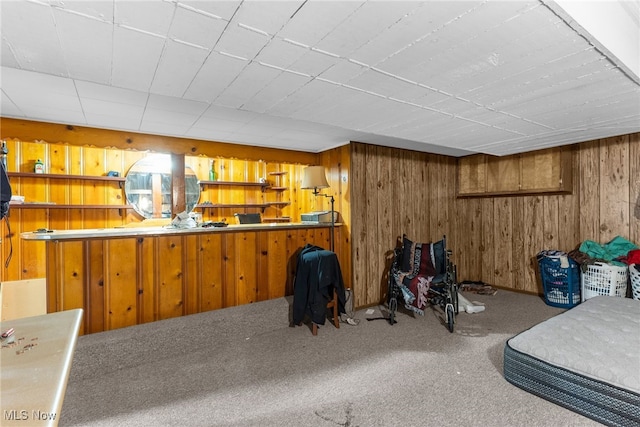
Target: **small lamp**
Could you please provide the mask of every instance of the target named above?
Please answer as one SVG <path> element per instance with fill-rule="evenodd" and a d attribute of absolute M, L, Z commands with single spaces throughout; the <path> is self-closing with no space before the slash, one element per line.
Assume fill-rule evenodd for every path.
<path fill-rule="evenodd" d="M 331 225 L 330 246 L 330 250 L 334 253 L 334 223 L 335 225 L 334 216 L 334 204 L 335 200 L 333 196 L 320 193 L 318 189 L 330 188 L 325 174 L 325 168 L 322 166 L 307 166 L 302 173 L 304 173 L 301 188 L 304 189 L 313 189 L 314 196 L 322 196 L 330 198 L 331 206 Z"/>

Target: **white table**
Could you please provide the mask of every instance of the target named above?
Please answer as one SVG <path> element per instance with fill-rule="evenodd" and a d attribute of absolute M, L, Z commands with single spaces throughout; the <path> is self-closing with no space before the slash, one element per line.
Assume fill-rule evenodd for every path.
<path fill-rule="evenodd" d="M 13 327 L 15 340 L 14 344 L 8 344 L 3 339 L 0 351 L 0 426 L 54 426 L 58 424 L 83 312 L 80 308 L 55 313 L 0 322 L 0 333 Z"/>

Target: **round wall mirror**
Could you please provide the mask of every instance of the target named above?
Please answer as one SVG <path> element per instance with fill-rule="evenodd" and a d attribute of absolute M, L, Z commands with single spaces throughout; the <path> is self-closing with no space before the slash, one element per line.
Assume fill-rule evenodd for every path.
<path fill-rule="evenodd" d="M 171 163 L 171 156 L 163 154 L 153 154 L 137 161 L 130 169 L 126 175 L 125 182 L 125 195 L 128 204 L 132 205 L 135 211 L 146 219 L 151 218 L 171 218 L 172 194 Z M 185 195 L 186 211 L 191 212 L 200 199 L 200 187 L 198 179 L 195 173 L 190 167 L 185 165 Z"/>

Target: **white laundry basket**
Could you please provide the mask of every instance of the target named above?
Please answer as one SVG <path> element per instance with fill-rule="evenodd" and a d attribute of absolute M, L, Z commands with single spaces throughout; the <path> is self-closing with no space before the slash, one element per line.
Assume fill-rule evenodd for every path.
<path fill-rule="evenodd" d="M 628 278 L 628 267 L 617 266 L 605 263 L 597 263 L 588 265 L 586 271 L 583 271 L 581 276 L 582 302 L 599 295 L 604 295 L 620 297 L 626 297 Z"/>

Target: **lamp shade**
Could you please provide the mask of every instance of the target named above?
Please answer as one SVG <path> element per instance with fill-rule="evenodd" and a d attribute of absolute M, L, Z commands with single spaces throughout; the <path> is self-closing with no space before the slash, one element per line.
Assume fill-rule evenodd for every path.
<path fill-rule="evenodd" d="M 301 188 L 306 189 L 328 188 L 329 186 L 326 178 L 324 166 L 309 166 L 304 169 L 304 173 Z"/>

